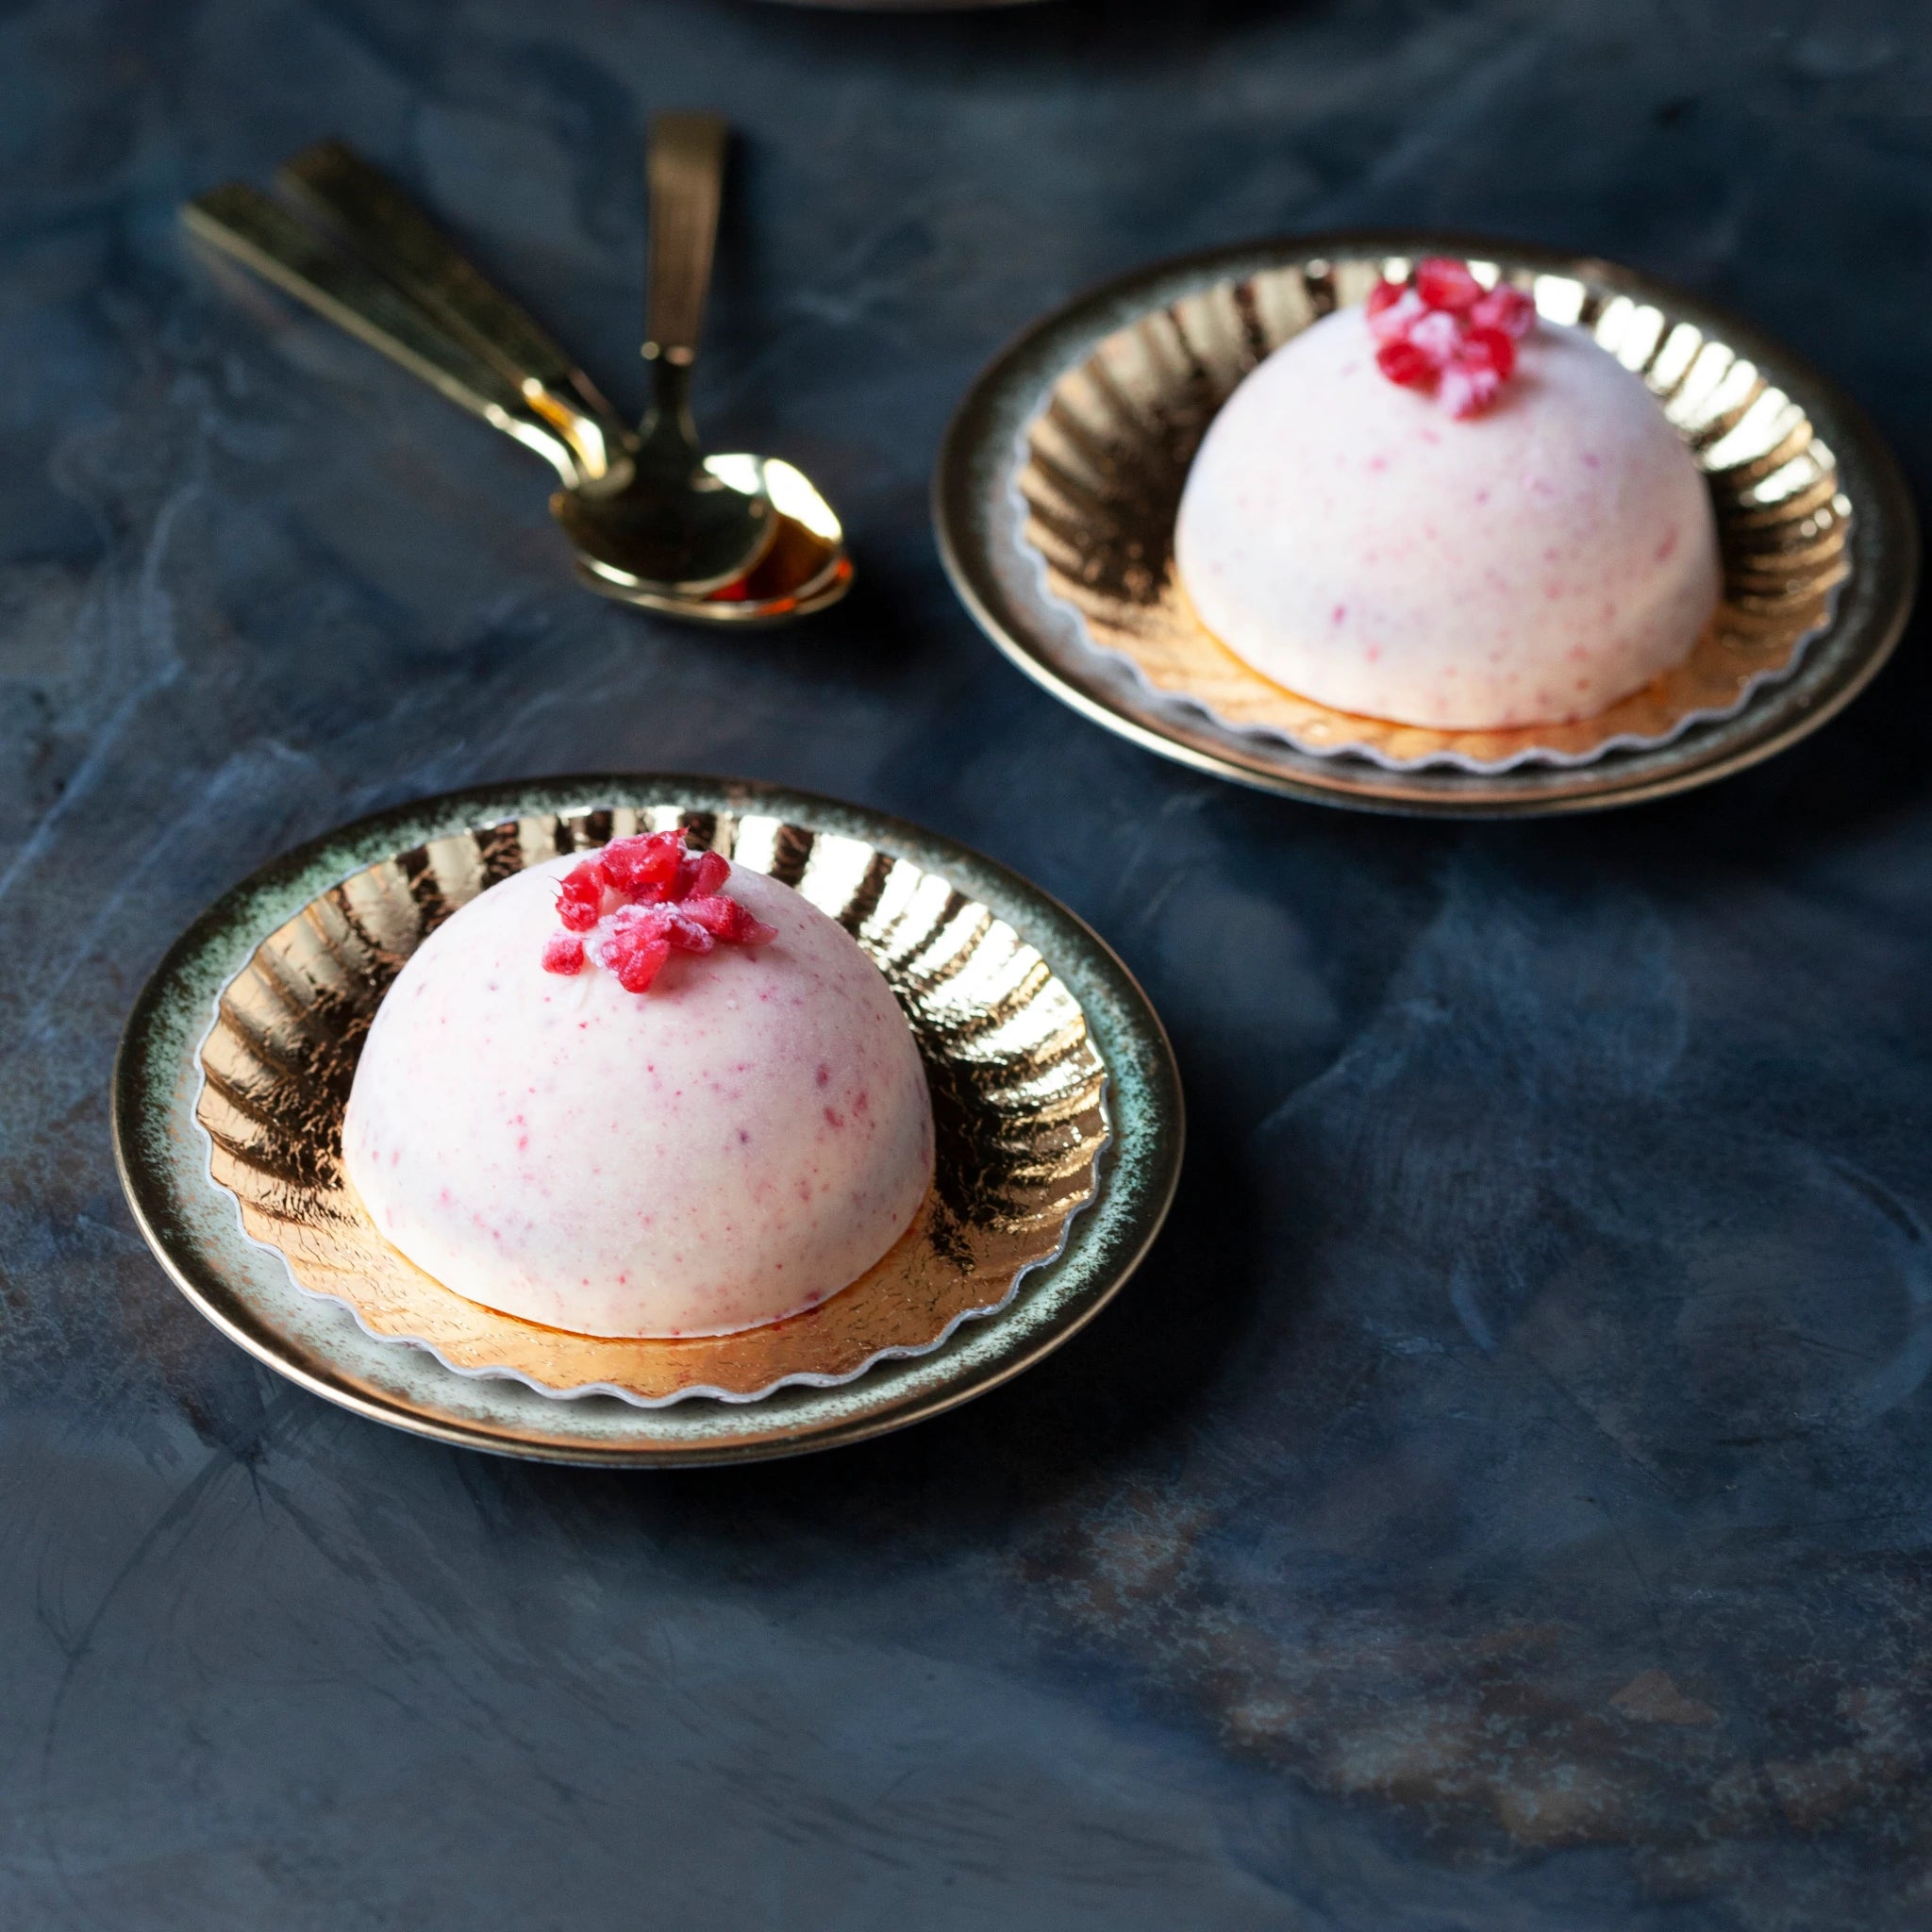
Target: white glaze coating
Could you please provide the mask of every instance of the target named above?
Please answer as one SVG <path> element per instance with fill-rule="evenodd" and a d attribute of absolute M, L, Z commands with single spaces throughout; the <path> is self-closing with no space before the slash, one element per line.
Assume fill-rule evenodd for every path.
<path fill-rule="evenodd" d="M 934 1136 L 925 1076 L 906 1019 L 878 970 L 841 928 L 787 886 L 737 867 L 724 890 L 778 931 L 770 945 L 673 956 L 653 989 L 634 995 L 595 966 L 566 978 L 541 970 L 558 880 L 575 856 L 515 874 L 458 911 L 411 958 L 377 1009 L 357 1073 L 342 1136 L 348 1174 L 384 1237 L 444 1285 L 488 1307 L 549 1325 L 610 1336 L 714 1335 L 765 1324 L 814 1305 L 852 1282 L 885 1253 L 912 1219 L 931 1179 Z"/>
<path fill-rule="evenodd" d="M 1722 582 L 1710 494 L 1689 452 L 1642 382 L 1579 331 L 1541 323 L 1521 345 L 1518 373 L 1490 411 L 1457 421 L 1429 396 L 1394 385 L 1379 373 L 1361 309 L 1327 316 L 1275 352 L 1241 383 L 1212 424 L 1186 484 L 1175 537 L 1178 575 L 1203 623 L 1248 665 L 1297 693 L 1348 712 L 1444 729 L 1499 728 L 1591 716 L 1684 659 L 1718 602 Z"/>

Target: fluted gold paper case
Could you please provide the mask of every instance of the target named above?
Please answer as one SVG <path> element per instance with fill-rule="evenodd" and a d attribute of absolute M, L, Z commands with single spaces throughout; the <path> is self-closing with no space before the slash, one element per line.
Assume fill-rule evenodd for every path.
<path fill-rule="evenodd" d="M 746 1402 L 791 1383 L 831 1387 L 883 1358 L 935 1349 L 962 1322 L 1004 1307 L 1025 1272 L 1058 1256 L 1074 1216 L 1093 1198 L 1108 1128 L 1105 1071 L 1075 999 L 1030 943 L 942 878 L 850 836 L 819 834 L 774 817 L 664 808 L 524 817 L 425 844 L 368 866 L 319 896 L 268 936 L 224 991 L 200 1055 L 204 1082 L 195 1115 L 209 1138 L 212 1177 L 236 1196 L 248 1235 L 279 1250 L 298 1283 L 346 1304 L 370 1334 L 425 1346 L 458 1374 L 512 1376 L 552 1395 L 609 1394 L 650 1407 L 698 1394 Z M 383 993 L 421 941 L 458 908 L 521 867 L 617 837 L 678 824 L 692 840 L 792 886 L 844 926 L 883 971 L 911 1024 L 929 1076 L 937 1131 L 936 1179 L 917 1217 L 890 1253 L 859 1280 L 803 1316 L 729 1336 L 672 1341 L 603 1339 L 543 1327 L 487 1309 L 418 1269 L 377 1234 L 343 1174 L 340 1133 L 361 1041 Z"/>
<path fill-rule="evenodd" d="M 1588 720 L 1496 731 L 1441 731 L 1368 718 L 1325 707 L 1271 682 L 1227 650 L 1192 614 L 1174 571 L 1173 530 L 1188 472 L 1210 420 L 1255 364 L 1326 312 L 1364 300 L 1380 275 L 1406 276 L 1411 260 L 1393 255 L 1334 261 L 1317 258 L 1221 282 L 1157 308 L 1105 338 L 1085 359 L 1060 376 L 1027 433 L 1027 455 L 1017 478 L 1026 540 L 1043 559 L 1051 591 L 1078 611 L 1095 646 L 1124 655 L 1157 691 L 1194 702 L 1229 728 L 1278 735 L 1307 753 L 1353 754 L 1405 771 L 1439 763 L 1495 773 L 1526 763 L 1579 764 L 1613 749 L 1660 746 L 1691 724 L 1735 714 L 1759 687 L 1790 673 L 1807 642 L 1830 621 L 1833 594 L 1848 572 L 1853 504 L 1840 486 L 1838 460 L 1798 402 L 1718 335 L 1586 275 L 1511 270 L 1547 321 L 1576 325 L 1643 378 L 1706 473 L 1718 514 L 1725 575 L 1724 601 L 1685 664 Z M 1474 264 L 1488 280 L 1498 265 Z"/>

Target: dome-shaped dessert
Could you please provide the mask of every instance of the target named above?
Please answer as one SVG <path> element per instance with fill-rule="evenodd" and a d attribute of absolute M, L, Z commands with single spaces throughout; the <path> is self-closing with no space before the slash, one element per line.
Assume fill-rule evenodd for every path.
<path fill-rule="evenodd" d="M 1690 454 L 1640 378 L 1577 330 L 1532 321 L 1519 296 L 1520 341 L 1467 319 L 1477 291 L 1458 264 L 1423 264 L 1441 273 L 1449 306 L 1433 308 L 1413 291 L 1330 315 L 1292 339 L 1244 379 L 1211 425 L 1186 485 L 1174 540 L 1178 576 L 1201 622 L 1236 655 L 1271 680 L 1327 706 L 1389 721 L 1446 729 L 1501 728 L 1580 718 L 1598 712 L 1686 658 L 1719 600 L 1722 580 L 1710 496 Z"/>
<path fill-rule="evenodd" d="M 879 971 L 843 929 L 787 886 L 708 855 L 679 857 L 675 834 L 613 843 L 598 859 L 560 858 L 511 875 L 458 911 L 411 958 L 378 1008 L 357 1071 L 342 1136 L 348 1175 L 382 1235 L 425 1271 L 470 1300 L 540 1324 L 608 1337 L 720 1334 L 768 1323 L 817 1304 L 860 1276 L 908 1226 L 931 1180 L 934 1135 L 924 1074 L 908 1024 Z"/>

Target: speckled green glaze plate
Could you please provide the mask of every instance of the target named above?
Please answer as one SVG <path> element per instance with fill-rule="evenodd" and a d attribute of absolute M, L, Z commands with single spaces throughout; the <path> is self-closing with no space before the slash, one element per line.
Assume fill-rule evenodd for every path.
<path fill-rule="evenodd" d="M 1157 753 L 1229 780 L 1318 803 L 1386 813 L 1462 817 L 1528 816 L 1618 808 L 1705 785 L 1770 757 L 1815 730 L 1864 690 L 1898 640 L 1916 593 L 1920 548 L 1912 503 L 1894 462 L 1860 411 L 1818 373 L 1772 338 L 1703 301 L 1631 269 L 1592 258 L 1468 236 L 1374 231 L 1288 237 L 1161 262 L 1082 295 L 1021 336 L 981 375 L 954 417 L 935 470 L 932 510 L 941 555 L 958 595 L 990 639 L 1027 675 L 1085 717 Z M 1205 631 L 1179 592 L 1171 552 L 1174 523 L 1188 471 L 1209 423 L 1250 368 L 1301 329 L 1428 254 L 1451 254 L 1524 287 L 1548 320 L 1580 326 L 1644 380 L 1705 472 L 1719 521 L 1726 583 L 1710 661 L 1693 660 L 1692 691 L 1640 693 L 1600 720 L 1604 739 L 1587 757 L 1524 757 L 1541 733 L 1424 733 L 1328 710 L 1258 677 Z M 1612 726 L 1635 707 L 1635 732 Z"/>
<path fill-rule="evenodd" d="M 827 1448 L 894 1429 L 968 1401 L 1033 1364 L 1091 1318 L 1126 1280 L 1159 1231 L 1178 1179 L 1184 1131 L 1178 1074 L 1158 1016 L 1106 943 L 1063 908 L 1019 876 L 948 840 L 858 808 L 763 785 L 673 775 L 591 776 L 507 785 L 433 798 L 338 830 L 275 861 L 221 899 L 177 941 L 142 991 L 128 1023 L 114 1074 L 113 1124 L 118 1168 L 138 1223 L 172 1279 L 215 1326 L 290 1379 L 359 1414 L 445 1441 L 529 1458 L 594 1465 L 673 1465 L 759 1459 Z M 1091 1202 L 1071 1220 L 1058 1256 L 1023 1274 L 1017 1291 L 993 1313 L 961 1324 L 931 1353 L 882 1360 L 835 1387 L 789 1386 L 749 1403 L 692 1396 L 667 1407 L 642 1407 L 597 1393 L 562 1401 L 522 1381 L 458 1373 L 432 1354 L 369 1332 L 342 1303 L 304 1291 L 276 1249 L 248 1237 L 235 1193 L 215 1177 L 203 1122 L 204 1048 L 216 1025 L 217 1003 L 270 937 L 363 869 L 496 825 L 674 807 L 685 813 L 776 820 L 819 837 L 858 841 L 938 877 L 1030 944 L 1078 1006 L 1088 1040 L 1105 1068 L 1108 1141 Z"/>

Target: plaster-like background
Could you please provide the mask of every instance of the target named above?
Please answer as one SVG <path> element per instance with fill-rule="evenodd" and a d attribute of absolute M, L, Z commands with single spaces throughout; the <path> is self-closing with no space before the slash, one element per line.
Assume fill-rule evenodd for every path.
<path fill-rule="evenodd" d="M 925 478 L 945 416 L 981 361 L 1039 309 L 1147 257 L 1290 226 L 1434 222 L 1620 256 L 1733 304 L 1820 362 L 1872 409 L 1922 489 L 1932 456 L 1924 341 L 1932 302 L 1932 30 L 1912 0 L 1210 0 L 1040 6 L 974 20 L 836 18 L 733 0 L 14 0 L 0 12 L 0 1924 L 32 1932 L 658 1925 L 1349 1932 L 1890 1932 L 1932 1920 L 1931 1396 L 1932 741 L 1923 625 L 1853 712 L 1788 757 L 1710 793 L 1599 822 L 1457 827 L 1353 819 L 1235 791 L 1144 756 L 1061 712 L 984 644 L 947 592 L 925 525 Z M 449 1453 L 341 1415 L 257 1370 L 170 1290 L 122 1208 L 107 1141 L 107 1074 L 138 983 L 204 902 L 296 839 L 421 792 L 548 771 L 635 767 L 765 775 L 906 813 L 1022 867 L 1113 941 L 1173 1025 L 1195 1130 L 1175 1223 L 1117 1307 L 1039 1372 L 955 1418 L 789 1467 L 621 1479 Z M 595 602 L 571 585 L 535 463 L 356 344 L 190 258 L 174 223 L 181 197 L 333 131 L 394 169 L 629 402 L 638 400 L 643 119 L 688 104 L 722 107 L 746 130 L 699 402 L 715 441 L 798 459 L 844 511 L 863 576 L 848 605 L 795 633 L 720 644 Z"/>

